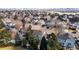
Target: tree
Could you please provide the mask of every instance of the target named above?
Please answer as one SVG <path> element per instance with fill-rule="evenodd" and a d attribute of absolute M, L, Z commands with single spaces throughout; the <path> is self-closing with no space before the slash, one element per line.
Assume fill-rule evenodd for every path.
<path fill-rule="evenodd" d="M 36 50 L 38 49 L 38 46 L 39 40 L 37 39 L 33 36 L 34 37 L 31 37 L 29 41 L 30 47 L 31 49 Z"/>
<path fill-rule="evenodd" d="M 24 38 L 22 40 L 22 45 L 24 48 L 28 47 L 26 45 L 28 41 L 26 37 L 28 37 L 27 36 Z"/>
<path fill-rule="evenodd" d="M 61 47 L 59 43 L 55 34 L 53 33 L 52 33 L 47 36 L 48 40 L 48 46 L 47 44 L 48 50 L 57 50 L 61 49 Z"/>
<path fill-rule="evenodd" d="M 40 50 L 47 50 L 47 41 L 45 37 L 43 35 L 42 41 L 41 39 Z"/>
<path fill-rule="evenodd" d="M 7 44 L 7 41 L 12 37 L 10 36 L 11 34 L 9 31 L 4 28 L 3 28 L 1 29 L 0 30 L 0 37 L 1 41 L 3 38 L 5 41 L 4 40 L 5 44 Z"/>
<path fill-rule="evenodd" d="M 25 39 L 26 43 L 25 41 L 26 45 L 27 43 L 28 42 L 30 46 L 29 45 L 29 49 L 36 50 L 38 49 L 38 45 L 39 41 L 38 38 L 37 38 L 33 35 L 33 31 L 29 28 L 27 31 L 27 34 Z"/>

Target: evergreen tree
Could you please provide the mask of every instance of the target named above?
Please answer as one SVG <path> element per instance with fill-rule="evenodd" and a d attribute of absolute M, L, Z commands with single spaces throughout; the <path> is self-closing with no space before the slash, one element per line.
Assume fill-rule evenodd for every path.
<path fill-rule="evenodd" d="M 41 39 L 40 50 L 47 50 L 47 42 L 45 37 L 43 35 L 42 41 Z"/>
<path fill-rule="evenodd" d="M 33 35 L 33 31 L 30 29 L 27 30 L 26 40 L 29 44 L 29 46 L 30 44 L 29 49 L 36 50 L 38 49 L 38 45 L 39 41 L 38 38 L 37 38 Z"/>
<path fill-rule="evenodd" d="M 59 43 L 55 34 L 53 33 L 52 33 L 48 35 L 48 46 L 47 44 L 48 50 L 57 50 L 61 49 L 61 47 Z"/>

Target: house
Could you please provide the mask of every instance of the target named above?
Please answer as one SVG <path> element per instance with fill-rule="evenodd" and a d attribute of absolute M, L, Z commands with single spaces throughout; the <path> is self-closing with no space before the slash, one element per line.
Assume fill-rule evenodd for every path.
<path fill-rule="evenodd" d="M 69 24 L 69 29 L 76 30 L 77 26 L 74 24 Z"/>
<path fill-rule="evenodd" d="M 65 33 L 62 35 L 58 35 L 57 38 L 58 36 L 58 41 L 63 48 L 66 49 L 73 49 L 75 45 L 75 39 L 68 34 L 69 33 Z"/>
<path fill-rule="evenodd" d="M 42 30 L 43 28 L 41 26 L 37 25 L 32 25 L 31 31 L 32 30 L 34 35 L 35 35 L 36 38 L 40 38 L 38 39 L 41 40 L 43 34 Z"/>
<path fill-rule="evenodd" d="M 40 25 L 45 25 L 45 21 L 43 20 L 39 20 L 38 23 Z"/>
<path fill-rule="evenodd" d="M 10 19 L 4 18 L 6 19 L 1 19 L 4 25 L 7 29 L 10 29 L 15 27 L 15 23 L 13 23 Z"/>
<path fill-rule="evenodd" d="M 15 23 L 15 27 L 18 31 L 19 30 L 23 27 L 23 23 L 21 21 L 17 20 L 13 23 Z"/>

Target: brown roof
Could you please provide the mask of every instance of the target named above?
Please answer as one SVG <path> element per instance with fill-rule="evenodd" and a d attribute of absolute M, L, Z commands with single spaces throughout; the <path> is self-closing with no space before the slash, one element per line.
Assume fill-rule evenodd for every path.
<path fill-rule="evenodd" d="M 21 21 L 16 20 L 15 22 L 15 26 L 17 29 L 21 29 L 19 28 L 23 25 Z"/>
<path fill-rule="evenodd" d="M 35 30 L 40 31 L 42 30 L 42 27 L 39 25 L 28 24 L 26 24 L 25 27 L 26 29 L 30 27 L 29 26 L 31 25 L 31 30 Z"/>
<path fill-rule="evenodd" d="M 31 31 L 32 30 L 36 30 L 41 31 L 42 29 L 42 27 L 38 25 L 32 25 Z"/>

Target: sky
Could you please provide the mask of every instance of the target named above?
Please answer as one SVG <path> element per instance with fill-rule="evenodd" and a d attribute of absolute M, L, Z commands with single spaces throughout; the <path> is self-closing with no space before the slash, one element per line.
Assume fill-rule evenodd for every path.
<path fill-rule="evenodd" d="M 78 8 L 79 6 L 79 0 L 0 0 L 0 8 Z"/>

